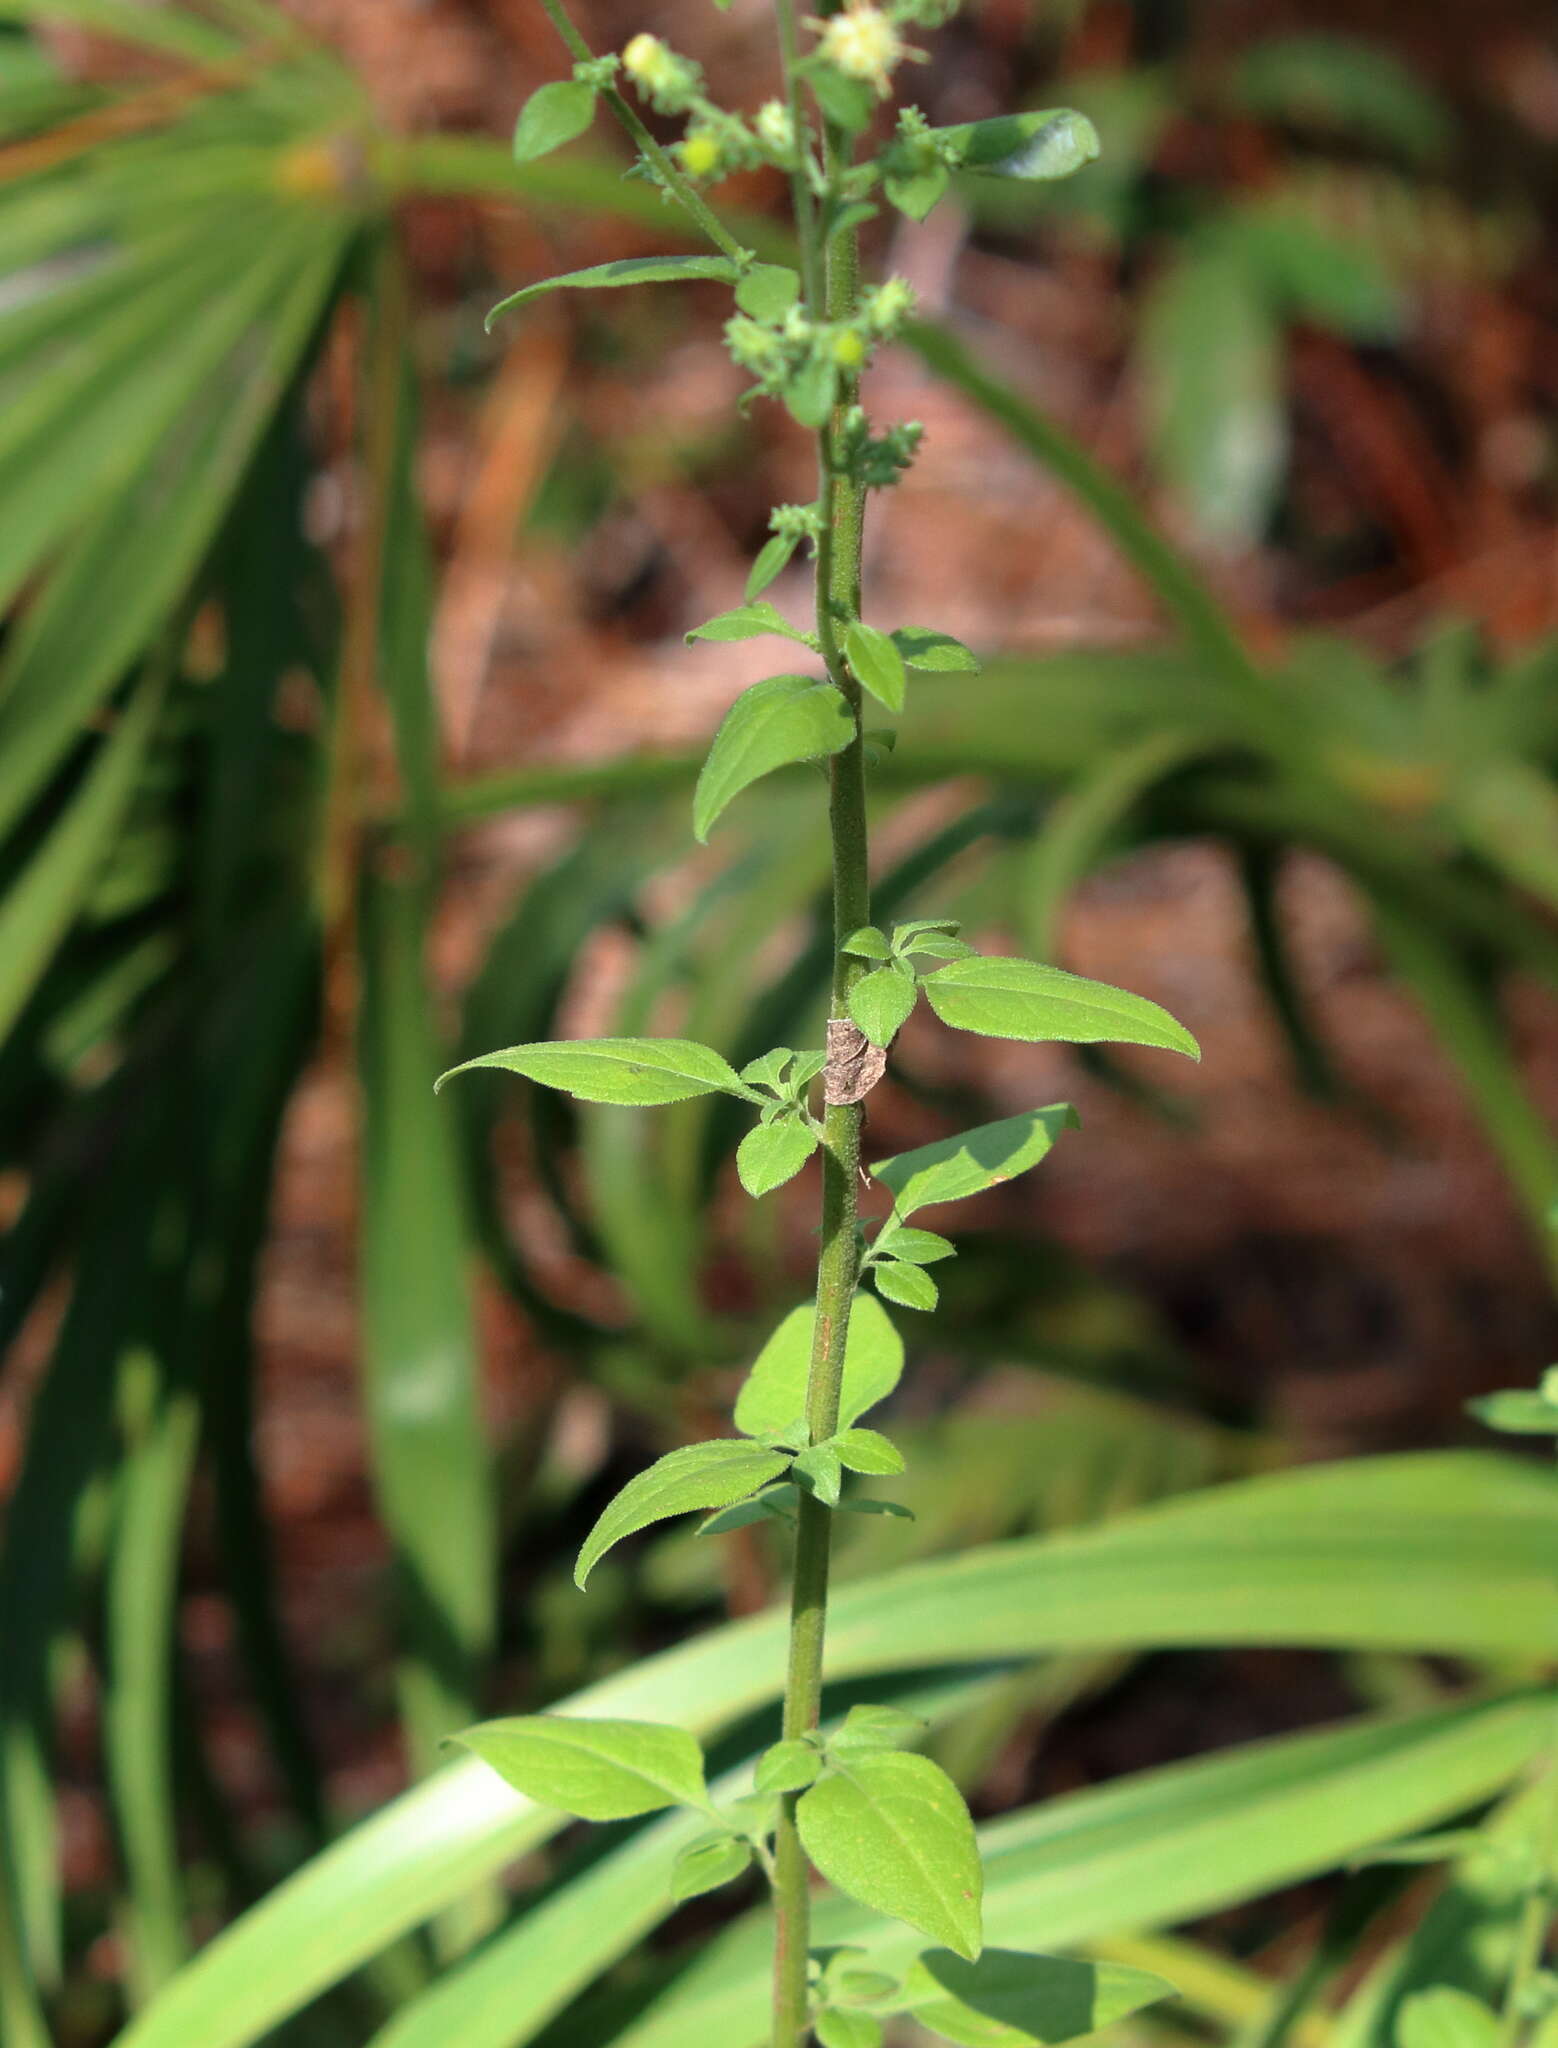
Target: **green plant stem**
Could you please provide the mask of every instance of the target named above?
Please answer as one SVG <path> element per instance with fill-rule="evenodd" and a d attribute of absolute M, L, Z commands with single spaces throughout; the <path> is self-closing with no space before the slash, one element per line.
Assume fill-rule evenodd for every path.
<path fill-rule="evenodd" d="M 838 462 L 843 418 L 858 396 L 855 379 L 846 379 L 832 417 L 819 433 L 819 498 L 823 518 L 816 565 L 816 620 L 829 673 L 856 715 L 856 738 L 831 762 L 829 815 L 833 865 L 834 961 L 831 1017 L 848 1018 L 847 997 L 864 964 L 842 951 L 842 941 L 871 918 L 860 689 L 839 653 L 840 626 L 859 616 L 865 490 Z M 860 1269 L 857 1225 L 862 1105 L 828 1104 L 823 1120 L 821 1245 L 806 1417 L 809 1442 L 822 1442 L 837 1431 L 850 1308 Z M 820 1718 L 832 1526 L 830 1509 L 805 1492 L 799 1502 L 782 1732 L 790 1740 L 814 1730 Z M 810 2038 L 807 1973 L 810 1918 L 808 1866 L 796 1825 L 797 1794 L 782 1798 L 775 1843 L 775 1943 L 773 2048 L 798 2048 Z M 858 238 L 848 232 L 832 242 L 825 257 L 825 305 L 808 300 L 809 311 L 834 321 L 851 317 L 858 299 Z M 839 139 L 829 134 L 829 175 L 838 171 Z"/>
<path fill-rule="evenodd" d="M 717 249 L 743 268 L 752 262 L 752 252 L 742 247 L 727 231 L 722 222 L 657 141 L 632 106 L 615 87 L 602 87 L 602 96 L 613 115 L 648 162 L 665 189 L 671 193 Z M 578 62 L 592 62 L 595 55 L 558 0 L 540 0 L 543 7 L 568 50 Z"/>

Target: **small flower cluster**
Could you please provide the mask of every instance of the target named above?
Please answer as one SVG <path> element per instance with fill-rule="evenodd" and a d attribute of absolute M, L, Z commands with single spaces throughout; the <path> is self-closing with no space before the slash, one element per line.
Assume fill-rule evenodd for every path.
<path fill-rule="evenodd" d="M 795 166 L 795 132 L 789 109 L 778 99 L 767 102 L 750 121 L 713 103 L 705 94 L 702 68 L 653 35 L 641 32 L 629 42 L 619 62 L 643 100 L 661 114 L 687 117 L 688 127 L 675 152 L 681 169 L 696 182 L 708 182 L 767 164 L 788 172 Z"/>
<path fill-rule="evenodd" d="M 903 422 L 885 429 L 880 435 L 873 435 L 864 411 L 856 405 L 845 414 L 840 437 L 839 459 L 846 472 L 868 490 L 892 488 L 915 460 L 924 434 L 923 424 L 917 421 Z"/>
<path fill-rule="evenodd" d="M 848 322 L 814 322 L 798 304 L 769 321 L 739 311 L 725 326 L 726 343 L 733 360 L 755 378 L 754 393 L 782 398 L 803 424 L 816 425 L 833 404 L 839 375 L 853 379 L 867 366 L 877 345 L 895 336 L 914 309 L 914 293 L 906 281 L 895 276 L 863 295 L 859 313 Z"/>

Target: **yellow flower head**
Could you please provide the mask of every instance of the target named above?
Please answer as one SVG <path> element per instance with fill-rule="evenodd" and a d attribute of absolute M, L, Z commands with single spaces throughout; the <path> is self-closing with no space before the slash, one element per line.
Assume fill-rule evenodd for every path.
<path fill-rule="evenodd" d="M 716 172 L 721 160 L 721 151 L 717 140 L 707 132 L 694 132 L 681 143 L 679 152 L 684 169 L 694 178 L 704 178 Z"/>
<path fill-rule="evenodd" d="M 860 334 L 852 329 L 843 329 L 832 340 L 832 354 L 836 364 L 847 371 L 852 371 L 861 367 L 865 363 L 867 352 L 866 344 Z"/>
<path fill-rule="evenodd" d="M 850 0 L 845 11 L 818 25 L 823 30 L 818 53 L 844 75 L 873 85 L 879 93 L 887 93 L 891 74 L 910 52 L 893 20 L 870 0 Z"/>

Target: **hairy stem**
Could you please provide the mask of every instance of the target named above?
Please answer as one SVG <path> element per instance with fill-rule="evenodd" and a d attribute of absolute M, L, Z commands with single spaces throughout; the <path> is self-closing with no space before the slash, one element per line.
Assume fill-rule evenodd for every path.
<path fill-rule="evenodd" d="M 613 85 L 602 88 L 602 98 L 664 187 L 675 198 L 716 248 L 744 269 L 752 260 L 752 252 L 741 246 L 655 138 L 629 102 Z M 595 54 L 566 12 L 561 0 L 540 0 L 543 8 L 576 62 L 590 62 Z"/>
<path fill-rule="evenodd" d="M 830 677 L 848 699 L 856 719 L 856 739 L 831 762 L 829 815 L 832 850 L 835 954 L 831 1016 L 846 1019 L 848 992 L 866 964 L 842 952 L 842 941 L 871 919 L 860 689 L 839 653 L 841 628 L 859 615 L 865 487 L 842 471 L 839 460 L 844 415 L 857 399 L 856 380 L 843 379 L 835 412 L 819 433 L 819 495 L 822 517 L 816 568 L 816 622 Z M 851 1303 L 858 1276 L 857 1200 L 863 1108 L 858 1104 L 829 1104 L 824 1117 L 822 1215 L 815 1323 L 806 1412 L 809 1442 L 820 1443 L 836 1431 Z M 832 1525 L 830 1509 L 805 1492 L 799 1502 L 783 1733 L 793 1739 L 815 1728 L 820 1717 Z M 809 1887 L 807 1862 L 796 1827 L 797 1794 L 783 1798 L 775 1843 L 776 1924 L 773 2048 L 800 2048 L 811 2036 L 808 2014 Z M 824 304 L 808 296 L 808 310 L 829 320 L 847 320 L 857 308 L 859 269 L 858 240 L 852 232 L 834 238 L 825 255 Z M 828 136 L 828 170 L 836 176 L 840 149 L 837 136 Z M 793 90 L 792 35 L 785 43 L 787 81 Z"/>

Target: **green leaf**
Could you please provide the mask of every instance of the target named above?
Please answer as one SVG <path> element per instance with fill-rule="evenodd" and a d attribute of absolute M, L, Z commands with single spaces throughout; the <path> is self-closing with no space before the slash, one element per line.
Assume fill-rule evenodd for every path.
<path fill-rule="evenodd" d="M 1262 277 L 1214 238 L 1178 257 L 1151 288 L 1141 320 L 1138 340 L 1152 450 L 1159 469 L 1209 540 L 1229 548 L 1251 545 L 1264 530 L 1274 508 L 1287 457 L 1282 325 Z"/>
<path fill-rule="evenodd" d="M 846 1468 L 861 1474 L 886 1475 L 902 1473 L 906 1467 L 901 1454 L 888 1438 L 875 1430 L 854 1426 L 838 1433 L 832 1440 L 833 1448 Z"/>
<path fill-rule="evenodd" d="M 1396 2039 L 1399 2048 L 1497 2048 L 1502 2034 L 1497 2016 L 1485 2002 L 1458 1988 L 1443 1984 L 1405 1999 L 1397 2016 Z"/>
<path fill-rule="evenodd" d="M 740 1390 L 734 1412 L 736 1426 L 751 1437 L 783 1429 L 804 1414 L 813 1340 L 814 1308 L 804 1304 L 788 1314 L 764 1345 Z M 853 1303 L 847 1337 L 840 1405 L 839 1427 L 848 1427 L 894 1390 L 904 1367 L 904 1344 L 887 1313 L 868 1295 L 860 1295 Z"/>
<path fill-rule="evenodd" d="M 685 637 L 689 644 L 702 640 L 714 642 L 736 642 L 767 635 L 776 635 L 810 646 L 816 646 L 815 637 L 788 620 L 769 601 L 761 600 L 738 607 L 716 616 L 688 632 Z"/>
<path fill-rule="evenodd" d="M 941 1020 L 956 1028 L 1027 1042 L 1126 1043 L 1174 1050 L 1199 1060 L 1199 1048 L 1190 1033 L 1158 1005 L 1134 994 L 1051 967 L 1020 959 L 982 957 L 953 963 L 926 976 L 922 986 Z"/>
<path fill-rule="evenodd" d="M 819 429 L 828 418 L 836 399 L 838 384 L 838 369 L 831 356 L 821 351 L 812 355 L 793 372 L 783 386 L 782 395 L 787 408 L 799 424 L 811 430 Z"/>
<path fill-rule="evenodd" d="M 951 672 L 978 673 L 980 663 L 969 649 L 950 635 L 922 627 L 904 627 L 895 630 L 890 636 L 905 662 L 910 666 L 929 672 Z"/>
<path fill-rule="evenodd" d="M 885 1260 L 872 1265 L 870 1270 L 878 1292 L 898 1305 L 925 1312 L 933 1311 L 939 1302 L 939 1288 L 936 1282 L 916 1265 Z"/>
<path fill-rule="evenodd" d="M 791 1471 L 816 1497 L 830 1507 L 839 1506 L 842 1485 L 842 1463 L 834 1446 L 830 1442 L 807 1447 L 795 1460 Z"/>
<path fill-rule="evenodd" d="M 608 1038 L 595 1040 L 553 1041 L 507 1048 L 471 1059 L 441 1075 L 435 1085 L 440 1090 L 455 1075 L 479 1069 L 495 1069 L 515 1073 L 588 1102 L 648 1106 L 680 1102 L 713 1092 L 725 1092 L 749 1101 L 762 1100 L 714 1050 L 684 1039 Z"/>
<path fill-rule="evenodd" d="M 882 2024 L 869 2014 L 837 2008 L 829 2008 L 818 2014 L 814 2030 L 820 2048 L 880 2048 L 884 2037 Z"/>
<path fill-rule="evenodd" d="M 861 685 L 893 712 L 902 712 L 905 703 L 906 681 L 904 657 L 892 637 L 856 619 L 849 625 L 845 637 L 845 652 L 850 668 Z"/>
<path fill-rule="evenodd" d="M 800 298 L 800 278 L 794 269 L 780 265 L 756 264 L 736 284 L 735 297 L 739 309 L 756 320 L 770 324 L 780 322 Z"/>
<path fill-rule="evenodd" d="M 737 699 L 718 730 L 699 777 L 694 797 L 694 834 L 702 843 L 729 802 L 754 781 L 785 765 L 838 753 L 855 737 L 855 721 L 841 693 L 831 684 L 796 675 L 782 675 L 754 684 Z"/>
<path fill-rule="evenodd" d="M 758 597 L 786 568 L 799 547 L 799 535 L 774 534 L 763 546 L 754 561 L 745 586 L 745 597 L 749 603 Z"/>
<path fill-rule="evenodd" d="M 869 85 L 845 75 L 826 62 L 821 60 L 804 65 L 804 74 L 825 117 L 853 133 L 858 133 L 870 124 L 876 105 L 875 97 Z"/>
<path fill-rule="evenodd" d="M 830 1739 L 830 1748 L 868 1751 L 897 1750 L 921 1741 L 927 1731 L 927 1723 L 923 1718 L 902 1708 L 880 1703 L 862 1703 L 851 1708 L 840 1727 Z"/>
<path fill-rule="evenodd" d="M 815 1782 L 822 1768 L 822 1760 L 816 1748 L 803 1740 L 787 1739 L 772 1745 L 758 1760 L 754 1774 L 754 1785 L 759 1792 L 801 1791 Z"/>
<path fill-rule="evenodd" d="M 761 1489 L 784 1472 L 790 1461 L 785 1454 L 737 1439 L 719 1439 L 675 1449 L 627 1483 L 601 1514 L 581 1550 L 574 1575 L 581 1590 L 597 1561 L 620 1540 L 653 1523 L 682 1513 L 725 1507 Z"/>
<path fill-rule="evenodd" d="M 622 1820 L 673 1805 L 702 1806 L 706 1801 L 703 1755 L 697 1740 L 681 1729 L 651 1722 L 538 1715 L 482 1723 L 455 1738 L 531 1801 L 594 1821 Z"/>
<path fill-rule="evenodd" d="M 972 1822 L 959 1792 L 945 1772 L 923 1755 L 866 1751 L 836 1758 L 834 1771 L 801 1797 L 797 1809 L 798 1826 L 807 1855 L 828 1880 L 845 1894 L 971 1959 L 980 1954 L 982 1875 Z"/>
<path fill-rule="evenodd" d="M 1446 1829 L 1432 1834 L 1407 1838 L 1371 1849 L 1351 1859 L 1351 1866 L 1357 1868 L 1384 1865 L 1423 1865 L 1460 1859 L 1473 1855 L 1485 1854 L 1503 1858 L 1510 1853 L 1507 1845 L 1491 1832 L 1474 1829 Z"/>
<path fill-rule="evenodd" d="M 684 1847 L 677 1856 L 672 1868 L 670 1889 L 672 1898 L 679 1903 L 714 1890 L 742 1875 L 750 1866 L 753 1854 L 750 1842 L 731 1835 L 708 1835 Z"/>
<path fill-rule="evenodd" d="M 1504 1433 L 1546 1435 L 1558 1435 L 1558 1407 L 1549 1402 L 1542 1393 L 1532 1390 L 1504 1390 L 1470 1400 L 1466 1403 L 1467 1409 L 1488 1427 Z"/>
<path fill-rule="evenodd" d="M 850 1016 L 871 1043 L 879 1047 L 887 1047 L 914 1009 L 918 992 L 915 978 L 895 965 L 888 965 L 867 974 L 852 987 L 847 998 Z"/>
<path fill-rule="evenodd" d="M 890 1251 L 894 1259 L 917 1265 L 928 1265 L 956 1255 L 956 1248 L 951 1241 L 937 1233 L 900 1224 L 890 1218 L 875 1242 L 873 1249 L 878 1254 Z"/>
<path fill-rule="evenodd" d="M 950 172 L 942 164 L 933 164 L 925 168 L 905 173 L 886 172 L 883 188 L 892 204 L 914 221 L 923 221 L 947 191 L 950 183 Z"/>
<path fill-rule="evenodd" d="M 513 138 L 512 152 L 516 163 L 527 163 L 548 154 L 587 131 L 594 119 L 597 95 L 592 87 L 577 81 L 565 80 L 544 84 L 527 101 L 518 118 Z"/>
<path fill-rule="evenodd" d="M 619 259 L 540 281 L 517 291 L 496 304 L 486 316 L 485 327 L 490 332 L 498 317 L 543 295 L 562 289 L 610 289 L 642 284 L 702 280 L 733 283 L 739 274 L 736 264 L 726 257 L 665 255 Z"/>
<path fill-rule="evenodd" d="M 885 936 L 877 927 L 862 927 L 849 936 L 843 943 L 840 950 L 854 956 L 886 962 L 891 956 L 891 949 Z"/>
<path fill-rule="evenodd" d="M 795 1521 L 797 1490 L 792 1483 L 782 1482 L 767 1488 L 751 1498 L 717 1511 L 701 1523 L 696 1533 L 701 1536 L 721 1534 L 768 1520 Z"/>
<path fill-rule="evenodd" d="M 902 1503 L 883 1498 L 856 1495 L 840 1500 L 841 1512 L 873 1516 L 881 1516 L 913 1522 L 916 1518 L 913 1511 Z"/>
<path fill-rule="evenodd" d="M 960 169 L 985 175 L 1029 181 L 1046 181 L 1068 177 L 1099 156 L 1101 147 L 1095 126 L 1086 116 L 1072 109 L 1059 108 L 1010 114 L 935 132 L 954 141 L 960 152 Z"/>
<path fill-rule="evenodd" d="M 1154 1973 L 1112 1963 L 1095 1963 L 991 1948 L 973 1962 L 942 1951 L 926 1952 L 912 1966 L 892 2009 L 910 2013 L 919 2025 L 965 2048 L 1049 2048 L 1096 2032 L 1144 2007 L 1175 1994 L 1175 1987 Z"/>
<path fill-rule="evenodd" d="M 1005 1182 L 1041 1163 L 1063 1130 L 1079 1127 L 1078 1115 L 1069 1104 L 1057 1104 L 993 1122 L 874 1164 L 870 1174 L 895 1194 L 894 1217 L 906 1217 L 921 1207 L 969 1198 Z"/>
<path fill-rule="evenodd" d="M 816 1132 L 798 1117 L 790 1117 L 768 1124 L 759 1124 L 746 1134 L 737 1150 L 737 1170 L 743 1189 L 754 1198 L 760 1198 L 790 1180 L 805 1166 L 819 1142 Z"/>

